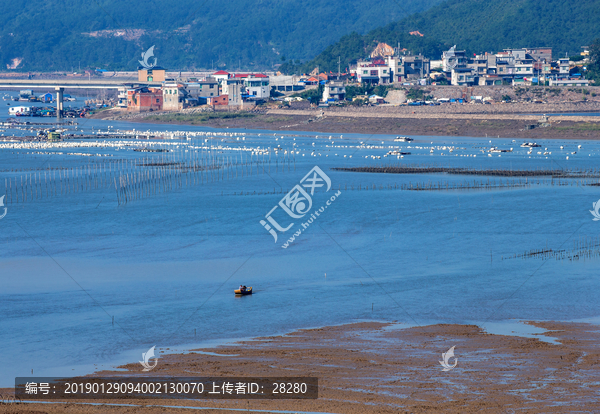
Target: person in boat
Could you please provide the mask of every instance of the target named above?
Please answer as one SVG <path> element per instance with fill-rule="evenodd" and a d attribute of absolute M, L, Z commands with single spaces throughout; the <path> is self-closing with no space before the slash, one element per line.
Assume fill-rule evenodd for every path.
<path fill-rule="evenodd" d="M 243 291 L 244 290 L 244 286 L 242 285 L 240 285 L 239 288 L 240 291 Z"/>
<path fill-rule="evenodd" d="M 242 288 L 242 291 L 246 291 L 247 289 L 248 288 L 244 285 Z"/>

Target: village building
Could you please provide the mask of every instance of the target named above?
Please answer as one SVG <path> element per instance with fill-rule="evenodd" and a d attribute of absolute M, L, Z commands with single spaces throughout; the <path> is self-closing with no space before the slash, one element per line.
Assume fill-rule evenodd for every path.
<path fill-rule="evenodd" d="M 379 56 L 363 60 L 359 60 L 350 67 L 350 72 L 356 76 L 357 81 L 361 83 L 378 84 L 385 84 L 396 83 L 419 80 L 429 76 L 430 70 L 430 60 L 421 55 L 410 55 L 396 56 L 388 55 L 384 57 Z"/>
<path fill-rule="evenodd" d="M 242 79 L 244 88 L 242 96 L 246 98 L 263 99 L 268 99 L 270 95 L 269 76 L 260 73 L 256 74 L 236 74 L 232 77 L 235 79 Z"/>
<path fill-rule="evenodd" d="M 157 83 L 158 82 L 164 82 L 166 79 L 166 70 L 161 67 L 154 67 L 149 69 L 145 68 L 138 68 L 138 81 L 142 83 L 147 82 Z"/>
<path fill-rule="evenodd" d="M 184 85 L 177 82 L 173 80 L 169 80 L 164 83 L 162 88 L 163 94 L 163 110 L 168 111 L 177 111 L 181 110 L 185 108 L 184 102 L 187 95 Z"/>
<path fill-rule="evenodd" d="M 507 84 L 518 85 L 544 84 L 551 81 L 553 85 L 584 85 L 576 75 L 571 75 L 572 66 L 568 58 L 552 61 L 552 48 L 535 48 L 505 49 L 501 52 L 495 54 L 491 53 L 476 55 L 472 58 L 467 58 L 465 51 L 457 51 L 455 46 L 443 53 L 442 58 L 444 70 L 451 69 L 446 75 L 450 80 L 452 85 L 465 86 L 491 86 Z"/>
<path fill-rule="evenodd" d="M 473 68 L 463 67 L 454 67 L 451 72 L 451 84 L 458 86 L 471 86 L 476 84 L 476 76 L 474 72 Z"/>
<path fill-rule="evenodd" d="M 228 95 L 218 95 L 220 96 L 209 97 L 207 100 L 207 104 L 211 106 L 228 106 L 229 102 Z"/>
<path fill-rule="evenodd" d="M 324 87 L 322 101 L 326 102 L 331 101 L 341 101 L 345 100 L 346 90 L 343 81 L 329 81 Z"/>
<path fill-rule="evenodd" d="M 402 82 L 418 80 L 429 76 L 430 72 L 430 59 L 424 57 L 424 56 L 420 54 L 418 55 L 414 55 L 402 56 L 397 68 L 395 70 L 392 65 L 393 73 L 393 82 Z M 388 58 L 388 62 L 392 62 L 392 57 Z"/>
<path fill-rule="evenodd" d="M 221 95 L 219 81 L 213 77 L 209 77 L 204 80 L 193 82 L 189 82 L 185 84 L 189 94 L 193 98 L 198 99 L 202 103 L 206 103 L 207 99 L 211 97 Z"/>
<path fill-rule="evenodd" d="M 229 79 L 224 82 L 223 86 L 223 94 L 228 96 L 228 105 L 232 107 L 243 107 L 243 89 L 244 87 L 242 79 Z"/>
<path fill-rule="evenodd" d="M 356 74 L 357 81 L 360 83 L 375 84 L 387 84 L 392 83 L 392 74 L 393 70 L 386 62 L 384 58 L 378 56 L 378 57 L 362 60 L 358 60 L 356 64 L 351 66 L 351 73 Z"/>
<path fill-rule="evenodd" d="M 158 111 L 162 110 L 163 104 L 163 92 L 161 88 L 138 87 L 127 90 L 127 110 L 131 112 Z"/>
<path fill-rule="evenodd" d="M 442 68 L 443 72 L 449 73 L 455 68 L 465 68 L 468 62 L 468 59 L 464 50 L 460 51 L 456 51 L 456 44 L 448 50 L 442 53 Z"/>
<path fill-rule="evenodd" d="M 225 71 L 221 70 L 218 71 L 212 74 L 212 78 L 216 79 L 216 80 L 219 84 L 223 84 L 224 81 L 228 79 L 231 75 L 231 74 Z"/>
<path fill-rule="evenodd" d="M 280 92 L 287 92 L 300 91 L 305 89 L 305 82 L 302 81 L 306 79 L 298 76 L 276 75 L 269 77 L 269 84 L 272 90 Z"/>

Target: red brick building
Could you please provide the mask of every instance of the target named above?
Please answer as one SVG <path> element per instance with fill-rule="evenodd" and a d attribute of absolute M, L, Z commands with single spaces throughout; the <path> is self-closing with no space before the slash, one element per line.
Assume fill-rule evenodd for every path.
<path fill-rule="evenodd" d="M 159 111 L 163 109 L 163 93 L 161 88 L 152 88 L 142 87 L 144 88 L 130 89 L 127 92 L 127 110 L 133 112 L 155 111 Z"/>
<path fill-rule="evenodd" d="M 207 101 L 208 105 L 212 105 L 214 106 L 219 105 L 223 105 L 227 106 L 229 103 L 229 96 L 227 95 L 218 95 L 220 96 L 211 97 L 207 98 Z"/>

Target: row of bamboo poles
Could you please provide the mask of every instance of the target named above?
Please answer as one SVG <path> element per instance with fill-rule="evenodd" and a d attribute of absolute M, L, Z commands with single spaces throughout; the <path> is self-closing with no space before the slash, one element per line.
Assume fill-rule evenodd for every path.
<path fill-rule="evenodd" d="M 420 182 L 375 184 L 338 185 L 338 190 L 351 191 L 373 191 L 380 190 L 423 191 L 440 191 L 444 190 L 448 191 L 459 190 L 488 190 L 507 189 L 528 188 L 534 186 L 550 185 L 551 186 L 566 186 L 593 185 L 580 182 L 583 180 L 561 179 L 550 179 L 542 180 L 520 179 L 492 180 L 488 179 L 485 181 L 469 181 L 465 180 L 461 182 L 437 181 Z M 289 191 L 274 188 L 273 191 L 249 191 L 235 192 L 230 195 L 263 195 L 284 194 Z"/>
<path fill-rule="evenodd" d="M 338 167 L 332 168 L 332 170 L 348 172 L 385 173 L 390 174 L 421 174 L 440 173 L 466 175 L 482 175 L 493 176 L 516 177 L 531 177 L 544 176 L 560 178 L 600 178 L 600 169 L 575 170 L 567 169 L 536 169 L 524 170 L 502 169 L 486 169 L 434 166 L 403 165 L 391 164 L 389 165 L 354 167 Z"/>
<path fill-rule="evenodd" d="M 295 170 L 295 159 L 291 157 L 267 157 L 260 154 L 251 154 L 245 157 L 240 154 L 235 156 L 224 154 L 216 154 L 212 152 L 197 156 L 183 153 L 176 156 L 169 154 L 133 159 L 106 160 L 77 167 L 51 167 L 4 179 L 5 204 L 25 203 L 65 195 L 116 186 L 118 205 L 159 193 L 188 186 L 260 174 L 266 174 Z"/>
<path fill-rule="evenodd" d="M 573 248 L 556 250 L 548 248 L 529 250 L 521 254 L 516 254 L 506 257 L 502 257 L 502 260 L 507 259 L 538 259 L 547 260 L 551 259 L 576 261 L 582 259 L 594 259 L 600 257 L 600 237 L 583 236 L 578 239 L 573 241 Z"/>

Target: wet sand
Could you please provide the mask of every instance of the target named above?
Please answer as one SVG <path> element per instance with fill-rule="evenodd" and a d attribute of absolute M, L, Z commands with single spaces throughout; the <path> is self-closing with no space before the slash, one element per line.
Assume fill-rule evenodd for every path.
<path fill-rule="evenodd" d="M 368 108 L 356 110 L 346 108 L 320 109 L 271 109 L 253 113 L 252 117 L 227 118 L 181 122 L 169 120 L 159 121 L 145 119 L 158 114 L 122 114 L 106 111 L 94 117 L 135 122 L 204 126 L 225 129 L 229 128 L 261 130 L 292 131 L 304 131 L 328 133 L 346 133 L 437 136 L 457 136 L 514 138 L 527 139 L 600 139 L 600 116 L 550 116 L 548 125 L 544 126 L 540 122 L 540 116 L 527 114 L 527 108 L 522 108 L 523 113 L 461 112 L 457 109 L 450 112 L 443 109 L 417 108 L 413 111 L 408 108 L 383 107 L 385 108 Z M 543 112 L 552 108 L 534 107 L 538 111 Z M 479 105 L 486 108 L 490 105 Z"/>
<path fill-rule="evenodd" d="M 186 400 L 152 400 L 138 401 L 141 405 L 195 406 L 231 408 L 246 410 L 285 410 L 293 412 L 364 413 L 480 413 L 519 413 L 600 412 L 600 326 L 581 323 L 529 322 L 548 331 L 538 337 L 557 338 L 557 345 L 534 338 L 489 334 L 473 325 L 438 325 L 408 328 L 392 323 L 362 323 L 296 331 L 287 335 L 264 338 L 201 351 L 213 352 L 221 355 L 209 355 L 192 352 L 184 355 L 168 355 L 161 357 L 152 375 L 243 377 L 270 376 L 315 376 L 319 378 L 319 400 L 224 400 L 213 400 L 201 402 Z M 0 406 L 0 412 L 23 413 L 150 413 L 187 411 L 183 409 L 138 406 L 118 407 L 71 404 L 25 404 Z M 457 367 L 444 373 L 439 361 L 450 346 L 455 346 Z M 130 371 L 128 375 L 145 375 L 140 364 L 132 363 L 123 367 Z M 104 402 L 136 404 L 136 401 L 108 401 Z M 103 372 L 102 375 L 123 375 L 123 372 Z M 216 409 L 203 411 L 209 413 L 227 411 Z"/>

